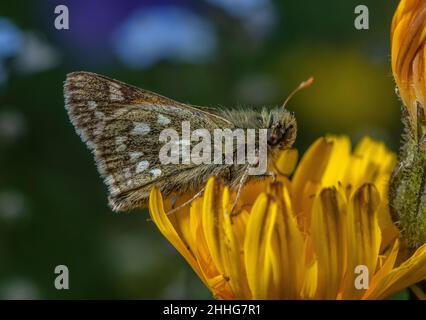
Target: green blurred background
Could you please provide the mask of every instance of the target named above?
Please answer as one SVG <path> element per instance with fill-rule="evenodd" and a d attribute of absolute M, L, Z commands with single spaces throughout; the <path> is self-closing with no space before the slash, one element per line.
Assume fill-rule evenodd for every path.
<path fill-rule="evenodd" d="M 252 105 L 256 106 L 281 104 L 291 90 L 310 75 L 316 77 L 314 86 L 295 97 L 288 107 L 296 113 L 300 129 L 296 147 L 302 151 L 319 136 L 329 133 L 349 135 L 354 143 L 366 134 L 385 141 L 392 150 L 397 151 L 400 131 L 399 109 L 390 68 L 389 26 L 397 1 L 367 0 L 361 2 L 370 9 L 370 29 L 359 31 L 354 28 L 354 8 L 360 4 L 358 0 L 298 1 L 243 0 L 145 1 L 57 0 L 31 1 L 0 1 L 0 298 L 210 298 L 210 294 L 182 259 L 147 219 L 147 210 L 116 214 L 108 208 L 106 189 L 98 175 L 91 155 L 74 132 L 64 108 L 62 85 L 67 72 L 79 70 L 94 71 L 162 94 L 180 101 L 198 105 L 219 106 Z M 54 267 L 62 264 L 68 266 L 70 273 L 70 290 L 57 291 L 54 286 Z M 56 30 L 54 9 L 59 3 L 69 6 L 70 30 Z"/>

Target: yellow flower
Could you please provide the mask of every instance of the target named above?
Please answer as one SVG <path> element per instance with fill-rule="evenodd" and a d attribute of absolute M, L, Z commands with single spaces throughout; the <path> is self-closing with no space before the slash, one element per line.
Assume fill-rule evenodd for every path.
<path fill-rule="evenodd" d="M 170 200 L 164 201 L 158 189 L 153 189 L 150 196 L 149 206 L 152 219 L 162 233 L 177 249 L 216 298 L 221 299 L 376 299 L 385 298 L 398 291 L 426 278 L 426 245 L 422 246 L 408 259 L 398 239 L 399 234 L 390 217 L 387 202 L 388 179 L 395 162 L 395 156 L 382 144 L 365 137 L 351 154 L 350 140 L 345 137 L 327 137 L 318 139 L 306 152 L 290 180 L 280 173 L 275 183 L 269 179 L 248 183 L 245 187 L 239 200 L 238 215 L 229 216 L 235 195 L 213 177 L 208 181 L 203 197 L 195 200 L 190 208 L 185 208 L 171 215 L 166 214 L 171 208 Z M 279 171 L 286 172 L 295 166 L 297 156 L 295 149 L 283 153 L 278 163 Z M 368 279 L 361 282 L 359 276 L 366 275 L 368 270 Z M 361 273 L 356 273 L 359 265 L 365 270 Z"/>
<path fill-rule="evenodd" d="M 391 42 L 392 69 L 399 91 L 400 95 L 407 109 L 413 130 L 417 131 L 419 111 L 424 122 L 426 95 L 426 86 L 425 77 L 426 65 L 425 61 L 426 55 L 425 47 L 426 37 L 426 1 L 422 0 L 402 0 L 399 5 L 396 11 L 392 22 L 391 33 Z M 416 110 L 419 105 L 420 110 Z"/>

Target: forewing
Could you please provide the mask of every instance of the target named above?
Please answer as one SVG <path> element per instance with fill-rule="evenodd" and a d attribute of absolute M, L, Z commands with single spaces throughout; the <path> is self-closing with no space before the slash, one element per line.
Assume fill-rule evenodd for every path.
<path fill-rule="evenodd" d="M 78 134 L 93 152 L 98 169 L 108 187 L 110 204 L 114 210 L 127 210 L 145 204 L 150 190 L 155 184 L 163 188 L 173 179 L 185 184 L 184 175 L 194 168 L 194 164 L 162 165 L 159 161 L 159 152 L 163 143 L 159 141 L 159 134 L 163 129 L 172 128 L 180 133 L 183 121 L 189 121 L 197 125 L 192 129 L 203 128 L 211 131 L 216 128 L 229 127 L 229 122 L 218 115 L 211 114 L 195 107 L 186 105 L 161 96 L 100 75 L 86 72 L 75 72 L 67 75 L 64 90 L 66 108 L 70 118 Z"/>

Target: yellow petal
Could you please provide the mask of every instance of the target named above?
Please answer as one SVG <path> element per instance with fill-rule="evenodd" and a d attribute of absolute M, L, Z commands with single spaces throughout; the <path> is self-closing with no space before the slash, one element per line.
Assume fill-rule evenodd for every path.
<path fill-rule="evenodd" d="M 206 279 L 211 279 L 216 278 L 220 274 L 223 279 L 223 276 L 219 272 L 214 263 L 210 253 L 205 239 L 202 225 L 203 199 L 199 198 L 194 201 L 191 207 L 190 214 L 190 226 L 192 242 L 190 246 L 195 249 L 191 250 L 195 256 L 198 263 Z"/>
<path fill-rule="evenodd" d="M 249 181 L 243 188 L 239 200 L 237 208 L 237 212 L 241 210 L 245 210 L 250 212 L 255 201 L 259 194 L 265 191 L 270 182 L 270 179 L 262 179 L 258 180 Z M 236 192 L 234 192 L 234 197 L 236 196 Z M 231 206 L 232 208 L 233 201 Z"/>
<path fill-rule="evenodd" d="M 304 299 L 314 299 L 316 294 L 318 281 L 318 265 L 317 261 L 314 261 L 308 268 L 306 273 L 305 274 L 304 282 L 301 294 L 301 298 Z"/>
<path fill-rule="evenodd" d="M 416 283 L 426 279 L 426 245 L 419 247 L 412 256 L 398 267 L 394 269 L 379 281 L 377 285 L 369 295 L 369 298 L 374 299 L 383 299 L 388 297 L 395 293 Z"/>
<path fill-rule="evenodd" d="M 323 174 L 321 182 L 323 187 L 328 187 L 335 186 L 337 183 L 342 181 L 347 170 L 349 162 L 351 151 L 351 143 L 348 137 L 342 136 L 336 137 L 330 136 L 326 138 L 333 143 L 333 147 L 331 151 L 330 157 L 325 171 Z"/>
<path fill-rule="evenodd" d="M 219 271 L 221 273 L 226 276 L 221 255 L 221 244 L 222 238 L 221 228 L 223 223 L 222 200 L 221 184 L 216 183 L 214 176 L 208 180 L 204 193 L 204 198 L 202 218 L 202 223 L 204 234 L 209 251 L 214 263 Z"/>
<path fill-rule="evenodd" d="M 350 200 L 347 222 L 348 238 L 347 242 L 348 246 L 347 265 L 347 271 L 345 281 L 345 288 L 343 298 L 359 298 L 365 293 L 365 289 L 355 289 L 355 279 L 358 275 L 355 272 L 357 266 L 365 266 L 370 276 L 375 273 L 379 252 L 381 240 L 381 235 L 377 217 L 377 212 L 380 202 L 380 196 L 374 185 L 366 184 L 358 189 Z"/>
<path fill-rule="evenodd" d="M 327 299 L 336 299 L 342 280 L 346 255 L 346 250 L 345 246 L 346 240 L 346 204 L 343 196 L 338 192 L 336 188 L 326 188 L 316 198 L 313 205 L 312 222 L 312 239 L 318 263 L 318 285 L 317 294 L 318 298 Z"/>
<path fill-rule="evenodd" d="M 309 184 L 324 187 L 336 186 L 338 182 L 343 180 L 349 160 L 351 143 L 347 137 L 331 137 L 320 138 L 307 150 L 297 168 L 293 178 L 293 191 L 295 195 L 295 209 L 297 213 L 302 210 L 303 204 L 304 188 Z"/>
<path fill-rule="evenodd" d="M 396 158 L 394 154 L 387 149 L 384 143 L 374 141 L 368 137 L 364 137 L 357 145 L 351 157 L 344 183 L 352 185 L 354 191 L 355 190 L 364 183 L 374 183 L 379 190 L 381 195 L 384 196 L 387 191 L 387 186 L 389 177 L 396 163 Z"/>
<path fill-rule="evenodd" d="M 295 167 L 296 167 L 298 156 L 298 151 L 295 149 L 291 149 L 289 150 L 285 150 L 280 153 L 278 158 L 274 165 L 278 173 L 282 175 L 289 175 L 293 172 Z"/>
<path fill-rule="evenodd" d="M 247 274 L 248 282 L 254 299 L 266 299 L 271 296 L 276 292 L 271 292 L 273 283 L 273 272 L 271 264 L 266 262 L 266 252 L 268 244 L 267 239 L 268 230 L 272 224 L 271 220 L 276 217 L 277 206 L 267 194 L 261 193 L 257 199 L 252 209 L 247 225 L 246 236 L 244 244 L 245 263 Z"/>
<path fill-rule="evenodd" d="M 244 258 L 241 254 L 242 243 L 244 238 L 239 238 L 237 233 L 235 231 L 233 222 L 227 207 L 229 202 L 229 192 L 227 188 L 225 188 L 223 198 L 223 233 L 221 243 L 221 257 L 226 275 L 227 275 L 230 286 L 237 299 L 246 299 L 251 297 L 244 266 Z"/>
<path fill-rule="evenodd" d="M 368 299 L 375 290 L 377 286 L 383 279 L 383 278 L 387 276 L 393 268 L 395 264 L 398 255 L 399 247 L 399 242 L 400 241 L 396 240 L 392 248 L 383 265 L 373 277 L 372 276 L 371 282 L 367 291 L 363 297 L 363 299 Z"/>
<path fill-rule="evenodd" d="M 288 285 L 282 288 L 282 297 L 285 299 L 295 299 L 300 296 L 303 285 L 305 273 L 305 255 L 300 253 L 304 252 L 305 247 L 304 238 L 298 227 L 298 225 L 293 213 L 291 205 L 291 199 L 287 188 L 283 188 L 282 195 L 282 200 L 280 203 L 280 210 L 283 216 L 277 219 L 277 227 L 280 244 L 281 261 L 282 271 L 281 269 L 283 283 L 287 283 Z"/>
<path fill-rule="evenodd" d="M 302 212 L 304 189 L 308 183 L 312 183 L 319 184 L 322 179 L 323 173 L 326 169 L 331 153 L 333 145 L 333 142 L 329 141 L 325 138 L 320 138 L 315 141 L 308 149 L 303 156 L 294 174 L 292 182 L 294 197 L 294 202 L 296 213 Z"/>
<path fill-rule="evenodd" d="M 149 210 L 151 218 L 165 238 L 173 245 L 186 260 L 191 266 L 200 278 L 206 283 L 206 280 L 203 275 L 194 257 L 188 249 L 186 244 L 181 239 L 167 216 L 164 211 L 163 199 L 161 194 L 157 188 L 153 188 L 151 191 L 149 201 Z"/>

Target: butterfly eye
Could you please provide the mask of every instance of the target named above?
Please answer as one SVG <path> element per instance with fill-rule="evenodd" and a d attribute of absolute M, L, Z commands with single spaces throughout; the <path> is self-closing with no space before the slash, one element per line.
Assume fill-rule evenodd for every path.
<path fill-rule="evenodd" d="M 283 128 L 279 127 L 275 127 L 275 128 L 268 129 L 267 134 L 267 141 L 268 145 L 274 146 L 280 143 L 285 133 L 285 131 Z"/>

